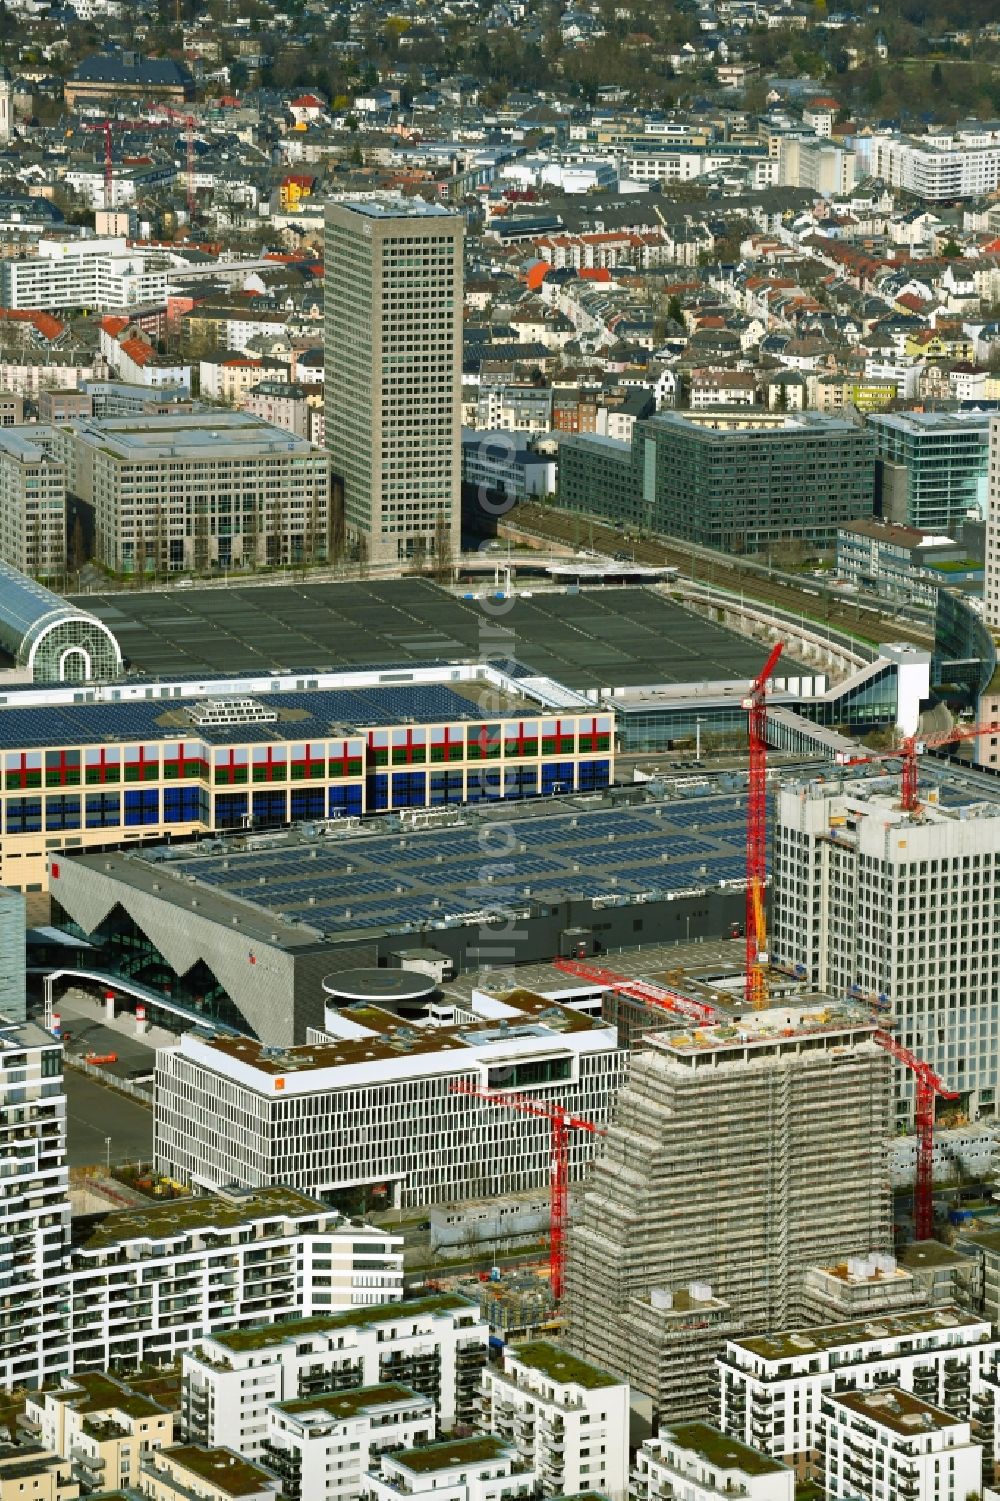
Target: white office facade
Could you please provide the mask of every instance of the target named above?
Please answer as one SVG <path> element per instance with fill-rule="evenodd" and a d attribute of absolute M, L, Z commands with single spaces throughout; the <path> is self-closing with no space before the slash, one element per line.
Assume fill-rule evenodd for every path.
<path fill-rule="evenodd" d="M 287 1051 L 283 1061 L 262 1056 L 252 1043 L 241 1057 L 223 1042 L 204 1040 L 190 1033 L 157 1054 L 155 1152 L 162 1169 L 186 1183 L 209 1189 L 233 1181 L 250 1184 L 287 1183 L 310 1193 L 326 1194 L 350 1188 L 388 1184 L 392 1203 L 404 1207 L 466 1199 L 499 1198 L 547 1186 L 551 1170 L 548 1122 L 491 1105 L 454 1090 L 454 1084 L 527 1088 L 541 1100 L 555 1099 L 600 1125 L 607 1122 L 624 1077 L 627 1054 L 617 1046 L 616 1030 L 541 1000 L 526 1012 L 507 1002 L 483 999 L 490 1016 L 469 1014 L 466 1028 L 439 1030 L 440 1045 L 431 1048 L 416 1027 L 412 1050 L 404 1040 L 386 1041 L 343 1016 L 354 1037 Z M 595 1136 L 583 1131 L 570 1134 L 570 1174 L 577 1180 L 595 1152 Z M 239 1129 L 219 1132 L 220 1107 Z"/>
<path fill-rule="evenodd" d="M 482 1371 L 488 1356 L 489 1327 L 477 1305 L 456 1295 L 445 1294 L 404 1303 L 381 1304 L 357 1313 L 346 1311 L 327 1320 L 314 1317 L 229 1333 L 218 1333 L 182 1357 L 182 1420 L 187 1439 L 210 1445 L 225 1443 L 250 1459 L 263 1457 L 268 1440 L 270 1406 L 341 1391 L 400 1384 L 433 1402 L 435 1431 L 474 1420 L 479 1398 Z"/>
<path fill-rule="evenodd" d="M 775 833 L 773 955 L 822 992 L 882 1001 L 899 1020 L 898 1040 L 930 1064 L 950 1087 L 959 1091 L 971 1117 L 995 1114 L 1000 1026 L 1000 997 L 995 980 L 1000 963 L 1000 806 L 986 803 L 962 810 L 925 802 L 918 817 L 900 811 L 899 775 L 881 781 L 813 782 L 780 788 Z M 896 1068 L 896 1113 L 901 1124 L 911 1118 L 912 1075 L 900 1064 Z"/>
<path fill-rule="evenodd" d="M 77 240 L 40 240 L 36 257 L 0 261 L 0 306 L 15 311 L 35 309 L 90 309 L 102 312 L 123 312 L 140 305 L 165 301 L 169 278 L 165 260 L 130 248 L 123 236 Z"/>
<path fill-rule="evenodd" d="M 35 576 L 53 576 L 64 572 L 67 560 L 65 470 L 57 451 L 57 436 L 51 427 L 37 423 L 0 428 L 0 558 L 23 572 Z"/>

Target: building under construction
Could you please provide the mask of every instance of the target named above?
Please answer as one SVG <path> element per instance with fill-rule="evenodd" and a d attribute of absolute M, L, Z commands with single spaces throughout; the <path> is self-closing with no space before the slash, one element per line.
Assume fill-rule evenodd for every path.
<path fill-rule="evenodd" d="M 673 1314 L 678 1303 L 709 1306 L 719 1331 L 735 1322 L 749 1331 L 780 1327 L 799 1317 L 806 1272 L 845 1257 L 890 1249 L 892 1229 L 887 1155 L 891 1116 L 891 1062 L 861 1011 L 835 1011 L 821 1001 L 815 1006 L 776 1007 L 724 1024 L 654 1036 L 632 1057 L 631 1071 L 571 1231 L 566 1279 L 569 1344 L 584 1358 L 601 1360 L 652 1396 L 660 1411 L 674 1417 L 690 1403 L 686 1388 L 702 1391 L 706 1349 Z"/>

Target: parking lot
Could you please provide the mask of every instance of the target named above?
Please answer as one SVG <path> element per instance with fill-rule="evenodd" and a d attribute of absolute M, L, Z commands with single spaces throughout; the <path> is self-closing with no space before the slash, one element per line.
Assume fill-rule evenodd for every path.
<path fill-rule="evenodd" d="M 68 1161 L 71 1168 L 106 1165 L 109 1159 L 112 1165 L 151 1159 L 153 1140 L 153 1111 L 69 1066 L 65 1072 L 68 1132 Z"/>

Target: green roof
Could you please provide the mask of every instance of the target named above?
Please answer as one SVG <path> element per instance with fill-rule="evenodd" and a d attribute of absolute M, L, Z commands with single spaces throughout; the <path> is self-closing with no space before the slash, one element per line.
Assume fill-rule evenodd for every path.
<path fill-rule="evenodd" d="M 234 1351 L 252 1350 L 267 1347 L 298 1336 L 352 1327 L 361 1327 L 388 1322 L 397 1318 L 415 1317 L 457 1310 L 473 1311 L 479 1319 L 478 1305 L 457 1294 L 440 1294 L 421 1299 L 352 1308 L 337 1314 L 314 1316 L 212 1334 L 211 1338 L 219 1344 Z"/>
<path fill-rule="evenodd" d="M 491 1436 L 481 1436 L 469 1438 L 449 1440 L 424 1447 L 396 1452 L 392 1457 L 394 1462 L 415 1473 L 429 1473 L 465 1464 L 477 1464 L 514 1456 L 512 1449 L 504 1440 Z"/>
<path fill-rule="evenodd" d="M 234 1201 L 219 1195 L 203 1195 L 114 1212 L 104 1215 L 80 1249 L 87 1250 L 104 1249 L 123 1239 L 145 1238 L 159 1240 L 215 1229 L 231 1229 L 245 1222 L 273 1217 L 330 1216 L 332 1212 L 326 1204 L 287 1188 L 273 1187 L 256 1190 Z"/>
<path fill-rule="evenodd" d="M 379 1406 L 396 1405 L 411 1401 L 431 1401 L 410 1388 L 400 1384 L 389 1383 L 340 1391 L 317 1393 L 310 1397 L 293 1398 L 273 1405 L 288 1415 L 303 1415 L 313 1412 L 326 1414 L 336 1419 L 347 1419 Z"/>
<path fill-rule="evenodd" d="M 703 1422 L 693 1422 L 669 1424 L 660 1430 L 661 1437 L 697 1454 L 708 1463 L 723 1469 L 739 1469 L 750 1475 L 761 1475 L 782 1472 L 785 1468 L 781 1462 Z"/>
<path fill-rule="evenodd" d="M 159 1451 L 162 1457 L 181 1468 L 206 1480 L 223 1491 L 235 1496 L 253 1494 L 273 1485 L 274 1475 L 227 1448 L 206 1448 L 196 1445 L 178 1445 Z"/>
<path fill-rule="evenodd" d="M 66 1401 L 82 1414 L 97 1412 L 113 1409 L 138 1418 L 163 1414 L 167 1410 L 155 1401 L 122 1385 L 102 1372 L 83 1372 L 70 1378 L 72 1384 L 50 1395 Z"/>
<path fill-rule="evenodd" d="M 588 1389 L 597 1389 L 621 1384 L 616 1377 L 576 1357 L 559 1347 L 546 1341 L 537 1340 L 508 1345 L 509 1354 L 516 1360 L 541 1372 L 557 1383 L 573 1383 Z"/>

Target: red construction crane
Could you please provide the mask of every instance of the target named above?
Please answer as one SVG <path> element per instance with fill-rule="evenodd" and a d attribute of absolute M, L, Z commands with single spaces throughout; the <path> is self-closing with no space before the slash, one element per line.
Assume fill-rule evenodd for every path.
<path fill-rule="evenodd" d="M 694 1000 L 656 983 L 628 977 L 600 967 L 572 959 L 555 959 L 553 963 L 554 967 L 566 973 L 650 1006 L 681 1014 L 697 1024 L 709 1025 L 720 1020 L 720 1015 L 711 1005 Z"/>
<path fill-rule="evenodd" d="M 568 1216 L 568 1134 L 570 1130 L 581 1130 L 600 1135 L 606 1134 L 603 1129 L 592 1122 L 574 1115 L 559 1103 L 527 1097 L 519 1094 L 485 1089 L 457 1080 L 451 1087 L 453 1092 L 465 1094 L 496 1105 L 506 1106 L 549 1121 L 551 1125 L 550 1237 L 549 1242 L 550 1283 L 554 1297 L 558 1302 L 563 1292 L 565 1256 L 565 1233 Z"/>
<path fill-rule="evenodd" d="M 746 877 L 746 963 L 745 996 L 747 1004 L 758 1010 L 766 1007 L 768 998 L 766 977 L 767 947 L 765 893 L 767 866 L 767 794 L 766 687 L 781 654 L 784 643 L 778 642 L 773 648 L 763 668 L 741 705 L 748 712 L 749 772 Z"/>
<path fill-rule="evenodd" d="M 102 128 L 104 139 L 104 208 L 109 211 L 113 206 L 113 165 L 112 142 L 112 127 L 109 119 L 105 119 Z"/>
<path fill-rule="evenodd" d="M 915 735 L 904 736 L 897 748 L 882 752 L 841 753 L 837 758 L 839 765 L 848 767 L 860 764 L 897 760 L 902 761 L 901 808 L 905 811 L 914 812 L 919 810 L 918 783 L 918 756 L 928 750 L 990 734 L 1000 734 L 1000 723 L 987 723 L 975 725 L 959 725 L 950 730 L 919 737 Z"/>
<path fill-rule="evenodd" d="M 959 1097 L 957 1093 L 947 1088 L 929 1064 L 919 1059 L 887 1032 L 879 1030 L 875 1034 L 876 1041 L 914 1074 L 916 1083 L 915 1122 L 917 1141 L 917 1150 L 914 1198 L 914 1238 L 917 1242 L 931 1239 L 933 1234 L 933 1136 L 935 1121 L 935 1096 L 951 1101 Z"/>

